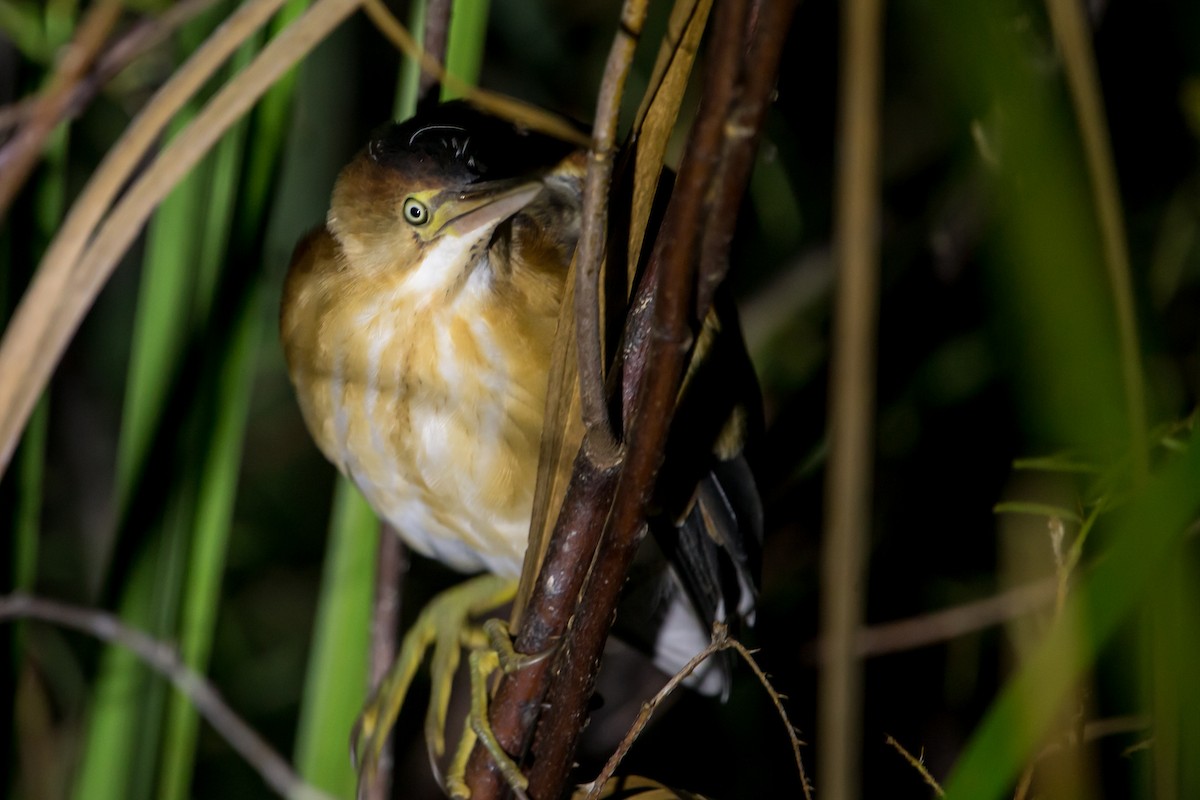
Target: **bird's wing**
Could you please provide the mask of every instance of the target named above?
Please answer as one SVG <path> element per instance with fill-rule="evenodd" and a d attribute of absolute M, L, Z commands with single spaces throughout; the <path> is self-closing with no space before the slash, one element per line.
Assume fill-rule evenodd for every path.
<path fill-rule="evenodd" d="M 695 615 L 694 623 L 706 638 L 714 621 L 721 621 L 736 631 L 743 622 L 752 622 L 760 572 L 763 529 L 762 506 L 744 448 L 761 427 L 761 401 L 756 378 L 744 345 L 731 299 L 721 293 L 698 338 L 679 399 L 656 492 L 657 513 L 649 525 L 658 546 L 673 569 Z M 727 690 L 730 659 L 717 659 L 721 681 L 707 684 L 721 691 Z"/>

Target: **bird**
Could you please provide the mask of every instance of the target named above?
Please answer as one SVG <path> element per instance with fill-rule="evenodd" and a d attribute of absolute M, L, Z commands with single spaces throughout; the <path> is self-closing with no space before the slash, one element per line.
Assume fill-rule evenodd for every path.
<path fill-rule="evenodd" d="M 455 100 L 377 130 L 335 181 L 326 223 L 298 242 L 284 282 L 279 334 L 306 428 L 325 457 L 357 486 L 378 516 L 389 523 L 411 549 L 461 572 L 490 574 L 508 586 L 518 579 L 527 547 L 553 346 L 569 268 L 579 237 L 587 152 Z M 653 655 L 656 666 L 672 674 L 708 643 L 712 621 L 752 618 L 763 513 L 742 447 L 756 413 L 757 385 L 728 302 L 719 302 L 702 322 L 673 427 L 644 557 L 640 553 L 616 622 L 619 634 Z M 711 695 L 728 691 L 728 666 L 715 662 L 692 677 L 691 685 Z M 498 602 L 512 597 L 493 582 L 486 589 Z"/>

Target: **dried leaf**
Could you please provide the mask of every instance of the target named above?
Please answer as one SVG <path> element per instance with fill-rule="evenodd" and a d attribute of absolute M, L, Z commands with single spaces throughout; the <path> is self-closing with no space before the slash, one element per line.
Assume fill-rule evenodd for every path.
<path fill-rule="evenodd" d="M 638 776 L 628 776 L 626 777 L 615 777 L 607 781 L 599 796 L 603 800 L 707 800 L 704 796 L 695 793 L 673 789 L 651 779 Z M 572 795 L 572 800 L 578 800 L 586 796 L 591 787 L 580 787 Z"/>
<path fill-rule="evenodd" d="M 677 119 L 693 64 L 712 4 L 711 0 L 677 0 L 662 43 L 646 94 L 637 115 L 633 129 L 636 145 L 634 188 L 629 238 L 629 275 L 632 280 L 661 173 L 666 148 Z"/>
<path fill-rule="evenodd" d="M 513 605 L 512 626 L 515 630 L 532 591 L 572 473 L 573 464 L 584 435 L 578 375 L 574 309 L 575 265 L 573 261 L 568 272 L 559 318 L 549 377 L 546 416 L 542 436 L 529 539 L 519 589 Z"/>

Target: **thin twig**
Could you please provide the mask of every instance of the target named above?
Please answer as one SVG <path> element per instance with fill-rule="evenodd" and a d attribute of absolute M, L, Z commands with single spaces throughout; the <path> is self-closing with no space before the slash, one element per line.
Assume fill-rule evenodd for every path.
<path fill-rule="evenodd" d="M 584 800 L 596 800 L 658 708 L 701 663 L 722 650 L 733 649 L 746 661 L 771 699 L 789 736 L 805 799 L 812 800 L 812 793 L 803 764 L 800 750 L 803 745 L 788 717 L 781 696 L 748 650 L 739 642 L 729 636 L 727 626 L 719 622 L 714 624 L 712 639 L 707 647 L 698 653 L 682 668 L 648 701 L 643 703 L 634 722 L 591 786 Z"/>
<path fill-rule="evenodd" d="M 713 655 L 731 646 L 729 640 L 727 627 L 718 623 L 714 628 L 712 639 L 709 644 L 669 679 L 665 685 L 649 700 L 642 704 L 634 721 L 616 749 L 593 781 L 584 800 L 598 800 L 600 794 L 646 726 L 659 706 L 705 661 Z"/>
<path fill-rule="evenodd" d="M 1048 605 L 1055 598 L 1057 579 L 1052 578 L 1012 588 L 992 596 L 933 612 L 891 622 L 859 628 L 854 638 L 855 655 L 864 659 L 910 650 L 950 640 L 1003 623 Z M 811 644 L 804 650 L 815 655 L 819 649 Z"/>
<path fill-rule="evenodd" d="M 481 109 L 523 125 L 533 130 L 585 147 L 592 145 L 590 139 L 560 117 L 519 100 L 473 86 L 446 72 L 441 64 L 422 48 L 404 26 L 380 0 L 363 0 L 364 11 L 382 34 L 409 58 L 417 62 L 424 73 L 435 76 L 441 84 Z"/>
<path fill-rule="evenodd" d="M 31 106 L 29 116 L 13 137 L 0 150 L 0 219 L 4 218 L 15 197 L 35 167 L 46 141 L 69 106 L 73 91 L 86 74 L 99 54 L 106 39 L 121 14 L 123 3 L 119 0 L 102 0 L 90 8 L 77 29 L 73 39 L 66 49 L 46 90 Z"/>
<path fill-rule="evenodd" d="M 800 748 L 803 744 L 799 738 L 796 729 L 791 723 L 783 706 L 783 697 L 777 692 L 766 674 L 757 663 L 751 652 L 735 639 L 730 639 L 730 646 L 735 649 L 755 674 L 761 684 L 768 693 L 788 733 L 802 786 L 804 797 L 808 800 L 812 800 L 812 788 L 809 783 L 801 756 Z"/>
<path fill-rule="evenodd" d="M 633 57 L 645 20 L 648 4 L 646 0 L 626 0 L 622 8 L 621 21 L 608 56 L 598 98 L 593 133 L 594 146 L 589 155 L 584 191 L 580 238 L 576 259 L 575 313 L 580 394 L 583 419 L 591 447 L 601 457 L 616 458 L 618 445 L 608 410 L 601 325 L 600 280 L 608 218 L 608 196 L 611 183 L 615 141 L 620 105 Z"/>
<path fill-rule="evenodd" d="M 181 0 L 156 15 L 140 20 L 117 38 L 95 61 L 89 72 L 72 88 L 68 102 L 64 105 L 55 124 L 78 116 L 104 86 L 131 63 L 164 41 L 175 30 L 215 4 L 219 0 Z M 35 96 L 28 96 L 0 109 L 0 133 L 25 121 L 31 114 L 39 98 Z"/>
<path fill-rule="evenodd" d="M 215 35 L 209 38 L 154 96 L 109 151 L 74 204 L 43 257 L 35 277 L 11 319 L 0 346 L 0 477 L 6 471 L 18 438 L 61 353 L 61 346 L 55 347 L 54 340 L 62 337 L 64 320 L 58 319 L 59 307 L 78 276 L 74 273 L 87 243 L 116 196 L 171 119 L 241 44 L 264 24 L 286 0 L 249 0 L 234 11 Z"/>
<path fill-rule="evenodd" d="M 35 619 L 80 631 L 104 642 L 127 648 L 146 665 L 169 681 L 249 765 L 257 771 L 267 785 L 282 797 L 310 800 L 333 800 L 330 796 L 303 781 L 286 760 L 228 706 L 218 691 L 206 678 L 183 663 L 175 649 L 141 631 L 127 626 L 113 614 L 20 593 L 0 597 L 0 621 Z"/>
<path fill-rule="evenodd" d="M 863 619 L 866 539 L 870 523 L 873 438 L 874 348 L 877 309 L 879 108 L 882 35 L 882 3 L 878 0 L 854 0 L 843 4 L 843 38 L 841 64 L 840 130 L 844 145 L 838 157 L 835 245 L 840 257 L 836 295 L 829 409 L 830 454 L 826 487 L 827 512 L 822 557 L 821 624 L 827 659 L 821 672 L 818 696 L 818 729 L 822 745 L 818 753 L 823 795 L 831 800 L 849 800 L 859 795 L 861 724 L 861 661 L 855 650 L 855 634 Z"/>
<path fill-rule="evenodd" d="M 372 696 L 396 658 L 403 578 L 407 565 L 406 552 L 400 536 L 390 524 L 381 522 L 377 552 L 374 595 L 372 607 L 369 656 L 368 696 Z M 393 767 L 391 747 L 385 746 L 373 770 L 369 771 L 370 777 L 365 788 L 365 800 L 386 800 L 391 794 Z"/>
<path fill-rule="evenodd" d="M 886 744 L 892 747 L 899 752 L 912 767 L 916 770 L 939 797 L 944 797 L 945 793 L 940 785 L 928 770 L 924 763 L 923 756 L 920 758 L 915 757 L 906 749 L 891 735 L 887 735 L 885 741 Z"/>

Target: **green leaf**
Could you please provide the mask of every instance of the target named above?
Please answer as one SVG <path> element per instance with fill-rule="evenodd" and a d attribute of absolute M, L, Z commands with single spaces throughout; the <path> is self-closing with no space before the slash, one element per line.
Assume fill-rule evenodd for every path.
<path fill-rule="evenodd" d="M 345 798 L 353 798 L 356 778 L 348 753 L 349 733 L 367 698 L 367 659 L 379 525 L 372 510 L 350 482 L 342 478 L 336 488 L 323 574 L 298 730 L 295 757 L 299 773 L 315 786 Z"/>
<path fill-rule="evenodd" d="M 1108 525 L 1112 544 L 1091 573 L 1085 577 L 1044 642 L 1011 679 L 976 730 L 945 786 L 947 797 L 968 800 L 992 800 L 1010 794 L 1012 784 L 1058 716 L 1071 687 L 1124 622 L 1147 597 L 1158 575 L 1179 549 L 1200 508 L 1200 446 L 1194 441 L 1186 454 L 1167 466 L 1129 506 L 1115 513 Z"/>
<path fill-rule="evenodd" d="M 1058 517 L 1076 524 L 1082 524 L 1082 519 L 1077 512 L 1067 508 L 1043 503 L 1019 501 L 1006 501 L 995 504 L 992 510 L 996 513 L 1015 513 L 1051 517 Z"/>
<path fill-rule="evenodd" d="M 446 66 L 447 72 L 472 85 L 477 85 L 482 66 L 488 21 L 489 0 L 456 0 L 452 11 L 447 43 Z M 460 95 L 443 87 L 440 98 L 444 101 L 455 99 Z"/>

